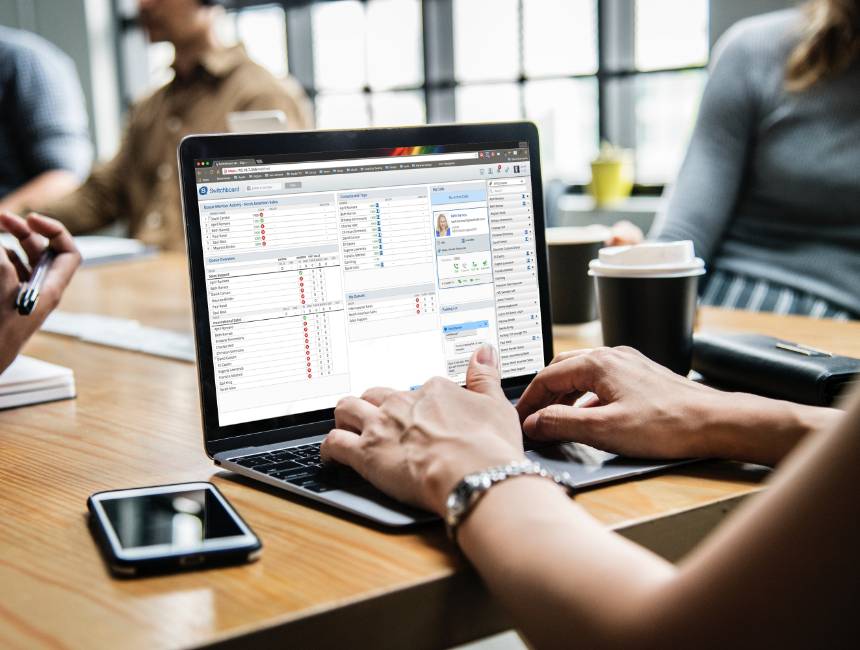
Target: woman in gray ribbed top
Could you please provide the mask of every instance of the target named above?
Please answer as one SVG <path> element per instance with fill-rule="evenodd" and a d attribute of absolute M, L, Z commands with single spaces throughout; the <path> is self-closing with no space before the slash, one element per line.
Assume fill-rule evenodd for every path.
<path fill-rule="evenodd" d="M 837 74 L 816 79 L 806 88 L 792 89 L 786 75 L 787 66 L 813 17 L 799 10 L 787 10 L 744 20 L 727 32 L 718 44 L 690 147 L 664 214 L 659 218 L 651 235 L 663 240 L 691 239 L 710 268 L 702 294 L 703 303 L 764 311 L 789 312 L 841 318 L 860 318 L 860 62 L 853 47 L 852 57 Z M 813 2 L 813 10 L 823 11 L 830 5 L 854 5 L 854 20 L 860 16 L 860 1 Z M 860 24 L 852 37 L 860 44 Z"/>

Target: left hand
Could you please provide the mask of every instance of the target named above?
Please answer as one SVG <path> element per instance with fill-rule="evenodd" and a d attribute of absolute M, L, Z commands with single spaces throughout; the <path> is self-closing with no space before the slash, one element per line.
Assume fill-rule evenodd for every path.
<path fill-rule="evenodd" d="M 61 223 L 53 219 L 32 213 L 24 219 L 10 213 L 0 211 L 0 230 L 6 230 L 17 239 L 31 266 L 35 265 L 46 247 L 50 246 L 56 254 L 42 286 L 40 297 L 35 309 L 30 316 L 20 316 L 15 307 L 15 300 L 22 282 L 29 280 L 30 270 L 14 251 L 0 247 L 0 373 L 14 360 L 20 349 L 28 339 L 41 325 L 51 311 L 57 306 L 64 291 L 80 263 L 81 257 L 70 234 Z"/>
<path fill-rule="evenodd" d="M 323 459 L 349 465 L 378 488 L 397 499 L 440 514 L 444 513 L 448 494 L 466 474 L 523 459 L 522 433 L 517 413 L 501 389 L 497 354 L 493 348 L 486 345 L 474 352 L 467 371 L 466 390 L 446 379 L 433 378 L 418 390 L 403 392 L 382 388 L 371 389 L 360 398 L 348 397 L 341 400 L 335 410 L 336 427 L 329 434 L 320 448 Z"/>

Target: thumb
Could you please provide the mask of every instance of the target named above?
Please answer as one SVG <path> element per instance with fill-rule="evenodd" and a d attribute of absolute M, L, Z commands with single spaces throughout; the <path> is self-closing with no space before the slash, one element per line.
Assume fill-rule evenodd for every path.
<path fill-rule="evenodd" d="M 600 447 L 607 433 L 607 421 L 612 412 L 611 406 L 599 406 L 586 408 L 557 404 L 553 404 L 529 415 L 523 423 L 523 431 L 530 439 L 550 441 L 578 442 Z"/>
<path fill-rule="evenodd" d="M 501 387 L 498 356 L 496 350 L 492 345 L 484 344 L 475 351 L 470 361 L 466 375 L 466 387 L 471 391 L 484 394 L 494 398 L 506 399 Z"/>

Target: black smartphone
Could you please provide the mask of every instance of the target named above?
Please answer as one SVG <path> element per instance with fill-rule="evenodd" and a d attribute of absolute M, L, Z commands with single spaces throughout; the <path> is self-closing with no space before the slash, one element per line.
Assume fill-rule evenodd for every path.
<path fill-rule="evenodd" d="M 113 574 L 128 577 L 247 562 L 259 558 L 262 543 L 214 485 L 206 481 L 99 492 L 90 496 L 87 503 L 92 531 Z"/>

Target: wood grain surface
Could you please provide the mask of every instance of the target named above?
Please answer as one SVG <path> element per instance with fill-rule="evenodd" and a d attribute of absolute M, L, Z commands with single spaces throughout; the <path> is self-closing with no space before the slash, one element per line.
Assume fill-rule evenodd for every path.
<path fill-rule="evenodd" d="M 174 648 L 219 643 L 227 647 L 332 647 L 345 644 L 356 647 L 441 647 L 499 630 L 507 623 L 436 524 L 401 534 L 380 530 L 276 491 L 260 489 L 220 474 L 204 454 L 194 365 L 79 342 L 55 335 L 39 334 L 27 345 L 26 354 L 75 368 L 78 399 L 0 412 L 0 648 Z M 263 559 L 250 565 L 138 580 L 112 580 L 85 525 L 86 497 L 97 490 L 197 480 L 215 481 L 264 542 Z M 607 525 L 623 531 L 649 521 L 668 520 L 759 490 L 763 471 L 730 463 L 704 463 L 675 471 L 583 492 L 576 500 Z M 142 261 L 80 270 L 60 308 L 134 318 L 147 325 L 190 331 L 189 291 L 183 257 L 166 255 Z M 860 357 L 860 325 L 708 310 L 702 310 L 700 328 L 762 331 Z M 557 350 L 595 345 L 594 332 L 556 338 Z"/>

